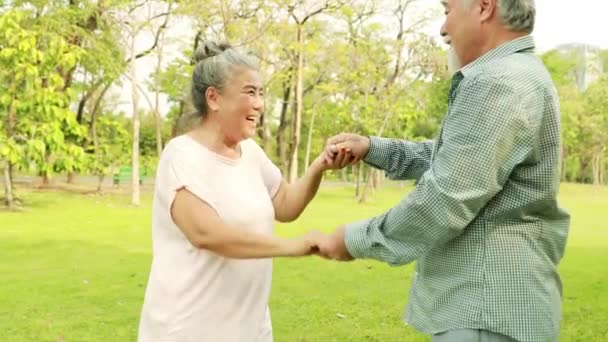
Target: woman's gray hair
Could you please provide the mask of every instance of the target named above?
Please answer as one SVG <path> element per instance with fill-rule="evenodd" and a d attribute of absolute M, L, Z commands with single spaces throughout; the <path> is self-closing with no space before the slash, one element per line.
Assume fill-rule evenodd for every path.
<path fill-rule="evenodd" d="M 535 4 L 535 0 L 498 0 L 498 11 L 501 21 L 513 31 L 521 31 L 531 33 L 534 29 L 536 9 Z M 465 4 L 465 8 L 469 8 L 477 0 L 463 0 Z"/>
<path fill-rule="evenodd" d="M 235 68 L 240 66 L 253 70 L 258 70 L 257 64 L 253 57 L 240 51 L 226 43 L 203 42 L 194 54 L 193 61 L 195 65 L 192 77 L 191 93 L 193 104 L 199 116 L 204 118 L 208 113 L 208 106 L 205 94 L 209 87 L 213 87 L 219 90 L 223 89 L 229 81 Z"/>

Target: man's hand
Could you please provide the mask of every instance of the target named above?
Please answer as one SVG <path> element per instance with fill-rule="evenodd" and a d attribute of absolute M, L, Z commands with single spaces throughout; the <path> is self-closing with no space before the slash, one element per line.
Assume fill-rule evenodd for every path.
<path fill-rule="evenodd" d="M 355 260 L 349 253 L 346 247 L 344 239 L 345 230 L 343 226 L 338 228 L 335 232 L 330 235 L 317 235 L 318 243 L 317 241 L 318 250 L 318 254 L 322 257 L 339 261 L 350 261 Z"/>
<path fill-rule="evenodd" d="M 347 166 L 353 165 L 359 162 L 360 158 L 355 158 L 349 149 L 343 149 L 335 151 L 337 153 L 328 154 L 325 150 L 315 159 L 311 165 L 313 167 L 315 167 L 322 172 L 328 170 L 332 170 L 341 169 Z"/>
<path fill-rule="evenodd" d="M 370 146 L 370 139 L 367 137 L 350 133 L 342 133 L 327 139 L 324 155 L 328 164 L 333 165 L 337 159 L 341 152 L 349 152 L 351 156 L 358 161 L 364 159 L 367 154 L 368 154 Z"/>

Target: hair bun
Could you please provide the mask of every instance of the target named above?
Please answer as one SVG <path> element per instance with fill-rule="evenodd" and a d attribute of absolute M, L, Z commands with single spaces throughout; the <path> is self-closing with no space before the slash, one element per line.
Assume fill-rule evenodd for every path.
<path fill-rule="evenodd" d="M 231 45 L 227 43 L 218 43 L 210 41 L 204 41 L 197 49 L 194 54 L 193 59 L 194 63 L 197 63 L 208 58 L 210 58 L 220 54 L 224 51 L 231 48 Z"/>

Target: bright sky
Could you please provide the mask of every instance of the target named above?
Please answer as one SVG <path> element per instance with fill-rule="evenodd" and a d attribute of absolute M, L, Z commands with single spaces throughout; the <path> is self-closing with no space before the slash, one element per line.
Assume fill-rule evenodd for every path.
<path fill-rule="evenodd" d="M 537 22 L 534 34 L 535 35 L 538 47 L 541 51 L 550 49 L 555 46 L 563 43 L 576 42 L 586 43 L 598 46 L 603 49 L 608 49 L 608 23 L 606 17 L 608 10 L 608 2 L 604 0 L 536 0 L 537 8 Z"/>
<path fill-rule="evenodd" d="M 535 0 L 537 9 L 536 25 L 533 33 L 536 43 L 538 52 L 544 52 L 562 44 L 573 43 L 585 43 L 597 46 L 603 49 L 608 49 L 608 20 L 606 16 L 608 12 L 608 0 Z M 122 90 L 116 90 L 119 94 L 119 108 L 127 113 L 131 112 L 130 84 L 125 80 Z M 154 60 L 142 57 L 138 62 L 138 72 L 140 81 L 153 70 Z M 428 27 L 429 34 L 434 34 L 439 38 L 439 29 L 442 23 L 442 18 L 440 17 Z M 161 115 L 165 115 L 168 110 L 168 105 L 165 101 L 166 97 L 161 96 Z M 441 8 L 440 0 L 421 0 L 427 2 L 429 8 L 434 7 Z M 149 107 L 143 98 L 140 102 L 142 107 Z M 172 57 L 166 56 L 165 61 Z"/>

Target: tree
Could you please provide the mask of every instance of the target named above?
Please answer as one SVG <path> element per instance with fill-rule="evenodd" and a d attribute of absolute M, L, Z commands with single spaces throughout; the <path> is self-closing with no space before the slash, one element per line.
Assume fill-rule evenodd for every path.
<path fill-rule="evenodd" d="M 157 3 L 144 2 L 131 4 L 125 17 L 122 21 L 127 34 L 126 38 L 130 46 L 129 50 L 130 54 L 129 63 L 129 73 L 127 76 L 131 84 L 133 133 L 132 154 L 132 195 L 131 204 L 138 207 L 140 203 L 140 153 L 139 149 L 140 139 L 139 95 L 139 84 L 136 66 L 136 59 L 141 53 L 137 54 L 136 44 L 138 36 L 145 28 L 153 26 L 156 20 L 162 19 L 162 23 L 156 27 L 155 41 L 152 47 L 144 52 L 144 55 L 149 54 L 156 46 L 163 30 L 166 28 L 172 8 L 172 2 L 169 2 L 165 11 L 159 11 Z M 143 21 L 139 19 L 141 15 L 147 12 L 147 15 Z"/>
<path fill-rule="evenodd" d="M 98 182 L 97 191 L 101 191 L 103 181 L 107 175 L 112 173 L 117 166 L 128 161 L 129 143 L 129 133 L 124 127 L 124 118 L 119 118 L 110 114 L 99 116 L 96 126 L 97 131 L 95 135 L 97 138 L 94 143 L 93 150 L 95 157 L 92 162 L 91 169 L 98 178 Z"/>
<path fill-rule="evenodd" d="M 290 17 L 292 18 L 296 26 L 296 48 L 295 53 L 296 57 L 295 74 L 295 103 L 290 156 L 288 178 L 289 182 L 294 182 L 298 176 L 298 155 L 302 122 L 303 91 L 304 51 L 303 51 L 305 42 L 304 33 L 304 26 L 308 20 L 324 12 L 334 10 L 343 5 L 339 2 L 333 2 L 328 0 L 320 5 L 301 2 L 297 5 L 293 3 L 289 4 L 287 9 Z"/>
<path fill-rule="evenodd" d="M 563 140 L 562 159 L 562 180 L 596 184 L 597 185 L 604 183 L 605 162 L 608 125 L 607 115 L 608 109 L 606 99 L 608 88 L 608 80 L 605 66 L 608 61 L 606 51 L 599 51 L 600 68 L 605 72 L 602 76 L 601 70 L 590 70 L 601 75 L 598 79 L 589 85 L 587 89 L 580 87 L 580 75 L 587 72 L 585 60 L 579 51 L 563 52 L 552 50 L 542 55 L 541 57 L 552 77 L 559 94 L 562 117 L 562 136 Z"/>
<path fill-rule="evenodd" d="M 160 111 L 160 93 L 159 89 L 155 89 L 154 94 L 155 94 L 154 111 L 156 134 L 156 142 L 157 156 L 160 158 L 163 149 L 162 128 L 161 118 Z M 157 61 L 155 73 L 157 77 L 162 71 L 163 55 L 164 37 L 164 32 L 162 32 L 160 40 L 157 50 Z"/>
<path fill-rule="evenodd" d="M 66 156 L 81 155 L 81 147 L 65 143 L 65 134 L 82 135 L 84 132 L 69 110 L 69 105 L 73 97 L 71 91 L 65 91 L 65 81 L 59 70 L 71 69 L 77 62 L 82 53 L 78 47 L 69 45 L 63 37 L 47 30 L 35 20 L 35 12 L 17 9 L 4 12 L 0 19 L 0 116 L 3 126 L 0 135 L 0 157 L 4 162 L 4 173 L 6 200 L 6 205 L 12 207 L 11 165 L 17 164 L 21 167 L 27 168 L 34 165 L 47 180 L 54 173 L 58 159 L 65 164 Z"/>
<path fill-rule="evenodd" d="M 606 155 L 606 147 L 608 144 L 608 73 L 590 85 L 584 94 L 584 103 L 585 119 L 583 123 L 585 132 L 590 138 L 589 143 L 591 158 L 593 181 L 593 185 L 600 185 L 604 184 L 604 172 L 605 164 L 604 159 Z"/>

